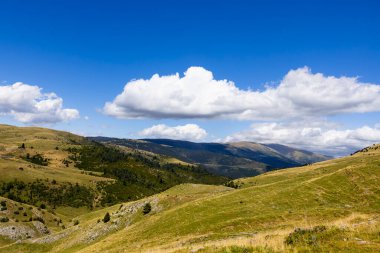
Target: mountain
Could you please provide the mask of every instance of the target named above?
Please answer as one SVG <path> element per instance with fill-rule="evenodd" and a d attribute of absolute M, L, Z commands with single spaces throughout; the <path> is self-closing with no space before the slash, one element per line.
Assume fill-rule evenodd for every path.
<path fill-rule="evenodd" d="M 42 235 L 38 231 L 41 227 L 50 230 L 62 230 L 74 221 L 71 219 L 81 213 L 85 213 L 119 203 L 140 199 L 163 191 L 169 188 L 182 183 L 223 184 L 228 178 L 213 175 L 196 165 L 188 164 L 173 158 L 136 150 L 98 143 L 70 133 L 43 128 L 31 127 L 17 127 L 5 125 L 0 125 L 0 190 L 1 201 L 0 222 L 5 219 L 4 225 L 13 224 L 14 230 L 9 226 L 4 228 L 0 226 L 0 235 L 20 234 L 23 238 L 37 236 Z"/>
<path fill-rule="evenodd" d="M 374 145 L 347 157 L 317 163 L 300 167 L 272 171 L 253 177 L 234 180 L 234 188 L 222 186 L 194 184 L 181 184 L 156 195 L 90 212 L 73 218 L 78 224 L 70 223 L 64 231 L 56 232 L 31 240 L 20 240 L 17 244 L 10 239 L 3 240 L 0 252 L 168 252 L 331 252 L 380 252 L 380 145 Z M 110 219 L 103 220 L 108 212 Z"/>
<path fill-rule="evenodd" d="M 220 175 L 236 178 L 251 176 L 260 174 L 275 169 L 282 168 L 293 167 L 315 162 L 331 159 L 331 157 L 326 156 L 277 144 L 262 144 L 251 142 L 217 143 L 197 143 L 186 141 L 163 139 L 144 139 L 140 140 L 124 139 L 101 137 L 91 137 L 90 139 L 105 143 L 109 143 L 136 149 L 143 150 L 163 155 L 167 155 L 192 164 L 198 164 L 204 166 L 209 172 Z"/>
<path fill-rule="evenodd" d="M 284 156 L 301 164 L 307 164 L 328 160 L 333 158 L 333 157 L 307 151 L 306 150 L 296 149 L 288 146 L 277 144 L 262 144 L 264 145 L 275 150 Z"/>

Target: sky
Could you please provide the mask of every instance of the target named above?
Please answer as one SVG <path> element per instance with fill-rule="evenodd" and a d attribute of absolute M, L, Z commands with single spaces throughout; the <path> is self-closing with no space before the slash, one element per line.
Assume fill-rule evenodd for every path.
<path fill-rule="evenodd" d="M 263 143 L 278 143 L 336 156 L 346 155 L 356 150 L 380 141 L 380 1 L 238 1 L 185 0 L 181 1 L 60 1 L 31 1 L 1 0 L 0 5 L 0 123 L 21 126 L 39 126 L 68 131 L 87 136 L 107 136 L 125 138 L 168 138 L 204 142 L 253 141 Z"/>

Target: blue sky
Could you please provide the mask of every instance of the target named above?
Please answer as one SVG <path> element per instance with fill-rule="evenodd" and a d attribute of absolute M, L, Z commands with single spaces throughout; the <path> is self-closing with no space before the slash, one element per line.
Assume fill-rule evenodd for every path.
<path fill-rule="evenodd" d="M 380 68 L 380 3 L 376 1 L 58 1 L 5 1 L 0 2 L 0 86 L 9 87 L 18 81 L 25 85 L 41 88 L 41 96 L 33 99 L 28 109 L 13 105 L 15 99 L 8 99 L 10 90 L 3 88 L 3 102 L 0 101 L 0 122 L 17 125 L 39 125 L 89 135 L 101 135 L 133 138 L 152 137 L 165 137 L 188 139 L 199 141 L 226 141 L 245 140 L 265 142 L 276 142 L 336 155 L 346 154 L 359 147 L 380 140 L 380 112 L 376 107 L 379 100 Z M 206 115 L 187 115 L 181 103 L 172 108 L 167 104 L 155 101 L 156 109 L 138 117 L 131 117 L 131 109 L 146 112 L 148 106 L 139 108 L 147 94 L 155 94 L 154 82 L 146 82 L 150 86 L 130 102 L 133 89 L 120 97 L 129 103 L 113 103 L 117 108 L 129 111 L 120 118 L 113 112 L 105 113 L 105 103 L 114 101 L 117 95 L 122 94 L 125 85 L 135 79 L 149 80 L 156 73 L 162 77 L 179 73 L 177 83 L 179 88 L 185 73 L 191 66 L 200 66 L 197 76 L 212 72 L 214 81 L 228 80 L 233 82 L 239 96 L 230 90 L 221 90 L 210 83 L 200 83 L 199 93 L 210 94 L 221 91 L 223 98 L 232 98 L 228 110 L 244 107 L 240 110 L 251 110 L 250 116 L 228 113 L 219 108 Z M 266 96 L 267 84 L 274 88 L 281 86 L 291 70 L 297 70 L 292 85 L 296 85 L 303 75 L 309 82 L 304 88 L 316 82 L 326 89 L 339 96 L 345 95 L 343 91 L 335 92 L 336 87 L 368 86 L 357 100 L 357 90 L 347 94 L 347 100 L 330 108 L 326 105 L 339 100 L 323 101 L 310 105 L 302 104 L 297 97 L 287 97 L 286 105 L 290 101 L 298 106 L 285 111 L 281 115 L 257 113 L 252 111 L 269 109 L 257 105 L 256 100 Z M 43 113 L 27 111 L 38 101 L 54 99 L 63 109 L 57 114 L 56 107 Z M 191 89 L 180 93 L 185 96 L 190 91 L 189 99 L 200 99 Z M 283 98 L 281 94 L 295 90 L 288 89 L 283 91 L 279 90 L 272 98 Z M 350 83 L 342 80 L 342 76 L 360 78 Z M 306 99 L 313 100 L 313 92 L 301 92 Z M 214 101 L 205 101 L 204 107 L 189 109 L 202 111 Z M 79 115 L 67 113 L 66 108 L 78 110 Z M 338 81 L 329 84 L 328 76 L 334 76 Z M 243 99 L 254 100 L 243 105 L 237 103 Z M 46 98 L 46 93 L 56 93 L 56 98 Z M 324 79 L 319 83 L 316 73 L 321 73 Z M 169 94 L 173 92 L 168 85 L 162 84 Z M 304 142 L 299 142 L 300 134 L 306 138 Z M 161 108 L 172 109 L 162 114 Z M 163 94 L 159 99 L 171 100 Z M 203 90 L 208 85 L 215 88 Z M 255 92 L 246 95 L 249 89 Z M 292 132 L 296 127 L 299 132 Z"/>

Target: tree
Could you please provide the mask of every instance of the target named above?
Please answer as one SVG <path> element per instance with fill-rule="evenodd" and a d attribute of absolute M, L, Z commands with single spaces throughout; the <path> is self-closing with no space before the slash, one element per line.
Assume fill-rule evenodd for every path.
<path fill-rule="evenodd" d="M 150 213 L 151 209 L 151 207 L 150 203 L 146 203 L 143 208 L 143 213 L 144 215 Z"/>
<path fill-rule="evenodd" d="M 21 149 L 25 149 L 25 144 L 23 142 L 20 147 Z"/>
<path fill-rule="evenodd" d="M 104 217 L 103 220 L 104 223 L 106 223 L 111 220 L 109 219 L 111 218 L 109 213 L 107 212 Z"/>

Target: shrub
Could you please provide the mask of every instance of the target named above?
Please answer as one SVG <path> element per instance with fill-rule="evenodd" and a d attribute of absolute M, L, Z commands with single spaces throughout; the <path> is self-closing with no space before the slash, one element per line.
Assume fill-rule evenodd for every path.
<path fill-rule="evenodd" d="M 109 213 L 107 212 L 104 217 L 103 220 L 104 223 L 106 223 L 111 220 L 109 219 L 111 218 Z"/>
<path fill-rule="evenodd" d="M 237 189 L 241 187 L 236 183 L 233 181 L 229 181 L 224 184 L 224 185 L 228 187 Z"/>
<path fill-rule="evenodd" d="M 317 226 L 311 229 L 304 229 L 298 228 L 296 229 L 286 237 L 285 242 L 288 245 L 307 245 L 311 246 L 316 244 L 316 241 L 319 235 L 326 231 L 328 229 L 324 226 Z"/>
<path fill-rule="evenodd" d="M 150 203 L 146 203 L 143 208 L 143 214 L 145 215 L 149 213 L 150 213 L 151 209 L 151 204 Z"/>
<path fill-rule="evenodd" d="M 9 220 L 9 218 L 7 217 L 0 217 L 0 222 L 8 222 Z"/>
<path fill-rule="evenodd" d="M 29 162 L 40 165 L 45 166 L 49 165 L 48 164 L 48 159 L 43 157 L 41 154 L 36 154 L 32 156 L 28 153 L 27 153 L 25 158 L 23 158 Z"/>
<path fill-rule="evenodd" d="M 74 223 L 75 226 L 79 224 L 79 220 L 75 220 Z"/>
<path fill-rule="evenodd" d="M 44 224 L 45 224 L 45 222 L 43 218 L 38 216 L 39 217 L 34 217 L 33 220 L 35 221 L 39 221 Z"/>
<path fill-rule="evenodd" d="M 40 203 L 40 208 L 42 209 L 46 209 L 46 204 L 42 203 L 41 205 Z"/>
<path fill-rule="evenodd" d="M 19 211 L 15 210 L 17 211 L 14 211 L 15 216 L 16 215 L 19 215 Z"/>
<path fill-rule="evenodd" d="M 6 202 L 7 201 L 3 200 L 0 202 L 1 206 L 5 207 L 6 206 Z"/>

